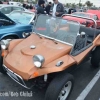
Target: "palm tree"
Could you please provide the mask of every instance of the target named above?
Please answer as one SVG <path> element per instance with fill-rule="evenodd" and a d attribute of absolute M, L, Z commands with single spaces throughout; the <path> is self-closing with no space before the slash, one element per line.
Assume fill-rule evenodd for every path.
<path fill-rule="evenodd" d="M 89 7 L 93 6 L 93 3 L 89 2 L 91 1 L 86 1 L 85 5 L 86 3 L 87 7 L 91 8 Z"/>
<path fill-rule="evenodd" d="M 71 6 L 70 3 L 66 3 L 66 7 L 70 8 L 69 7 Z"/>
<path fill-rule="evenodd" d="M 73 7 L 71 8 L 73 8 L 77 7 L 76 6 L 75 2 L 74 4 L 73 2 L 71 6 Z"/>

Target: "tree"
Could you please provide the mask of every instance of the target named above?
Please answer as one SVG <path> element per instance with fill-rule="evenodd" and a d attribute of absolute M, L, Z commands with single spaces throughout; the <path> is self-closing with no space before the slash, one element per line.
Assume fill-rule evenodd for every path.
<path fill-rule="evenodd" d="M 69 7 L 72 5 L 70 3 L 66 3 L 66 7 L 70 8 Z"/>
<path fill-rule="evenodd" d="M 73 7 L 71 8 L 73 8 L 77 7 L 76 6 L 75 2 L 74 4 L 73 2 L 71 6 Z"/>
<path fill-rule="evenodd" d="M 86 1 L 85 5 L 86 3 L 87 7 L 91 8 L 89 7 L 93 6 L 93 3 L 89 2 L 91 1 Z"/>
<path fill-rule="evenodd" d="M 34 0 L 34 3 L 37 3 L 38 1 L 39 0 Z"/>
<path fill-rule="evenodd" d="M 79 3 L 79 7 L 82 7 L 83 6 L 82 3 Z"/>

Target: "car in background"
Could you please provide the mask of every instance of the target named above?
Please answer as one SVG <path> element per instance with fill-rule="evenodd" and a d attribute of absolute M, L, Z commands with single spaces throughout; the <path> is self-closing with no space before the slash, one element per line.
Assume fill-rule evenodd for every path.
<path fill-rule="evenodd" d="M 22 3 L 18 2 L 9 1 L 9 5 L 21 6 L 22 6 Z"/>
<path fill-rule="evenodd" d="M 100 10 L 87 10 L 87 13 L 95 14 L 98 18 L 99 20 L 100 18 Z"/>
<path fill-rule="evenodd" d="M 28 10 L 22 7 L 13 5 L 1 4 L 0 5 L 0 11 L 4 14 L 8 14 L 15 10 L 25 11 L 29 11 Z"/>
<path fill-rule="evenodd" d="M 35 17 L 35 13 L 27 11 L 14 11 L 12 12 L 7 16 L 16 22 L 17 23 L 28 25 L 32 25 L 32 23 Z"/>
<path fill-rule="evenodd" d="M 29 24 L 31 25 L 27 24 L 29 25 L 23 24 L 16 22 L 8 17 L 2 13 L 0 11 L 0 40 L 5 39 L 12 39 L 23 38 L 22 34 L 23 36 L 23 33 L 27 32 L 25 33 L 29 33 L 33 31 L 32 30 L 33 25 Z"/>
<path fill-rule="evenodd" d="M 76 12 L 71 14 L 72 16 L 67 15 L 67 14 L 62 16 L 64 17 L 62 18 L 66 19 L 70 19 L 71 20 L 80 22 L 82 24 L 87 26 L 88 27 L 94 27 L 94 23 L 91 21 L 85 19 L 74 17 L 77 16 L 82 17 L 91 18 L 95 20 L 97 24 L 96 28 L 97 27 L 99 30 L 100 26 L 100 21 L 99 17 L 95 14 L 86 12 Z"/>

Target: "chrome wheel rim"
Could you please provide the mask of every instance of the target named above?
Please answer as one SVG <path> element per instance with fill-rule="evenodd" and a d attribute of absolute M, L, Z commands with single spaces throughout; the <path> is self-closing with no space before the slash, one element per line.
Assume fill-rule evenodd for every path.
<path fill-rule="evenodd" d="M 59 100 L 66 100 L 66 99 L 68 96 L 71 90 L 72 84 L 71 80 L 70 82 L 69 80 L 63 87 L 59 94 L 58 98 L 56 99 Z"/>

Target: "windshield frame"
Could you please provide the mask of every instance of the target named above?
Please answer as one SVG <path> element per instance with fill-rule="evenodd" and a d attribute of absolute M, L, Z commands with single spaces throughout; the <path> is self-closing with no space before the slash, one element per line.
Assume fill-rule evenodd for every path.
<path fill-rule="evenodd" d="M 73 44 L 67 42 L 65 42 L 58 39 L 53 38 L 34 31 L 36 27 L 36 23 L 37 23 L 38 17 L 39 15 L 37 15 L 36 19 L 35 18 L 34 27 L 32 28 L 32 31 L 33 33 L 38 34 L 41 36 L 45 37 L 45 38 L 48 38 L 64 44 L 63 43 L 71 46 L 74 46 L 75 43 Z M 81 26 L 80 23 L 78 21 L 67 20 L 68 21 L 74 22 L 79 24 L 79 27 Z M 63 19 L 62 17 L 56 17 L 57 19 Z M 44 14 L 40 14 L 44 16 L 50 16 L 51 17 L 50 15 L 44 15 Z M 52 18 L 55 18 L 55 17 L 52 17 Z M 76 40 L 75 40 L 76 43 Z M 79 28 L 79 29 L 81 29 Z M 64 19 L 65 20 L 65 19 Z"/>

